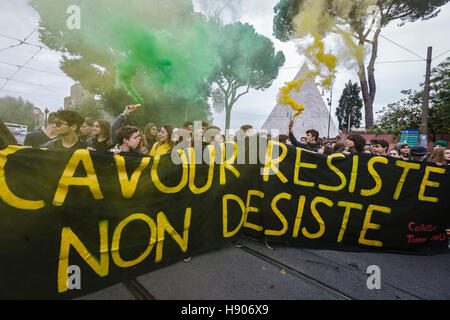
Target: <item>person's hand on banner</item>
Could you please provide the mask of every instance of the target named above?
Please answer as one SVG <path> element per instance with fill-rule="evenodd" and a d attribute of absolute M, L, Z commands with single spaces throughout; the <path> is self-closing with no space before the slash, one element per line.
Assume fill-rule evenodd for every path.
<path fill-rule="evenodd" d="M 115 156 L 119 155 L 122 151 L 119 149 L 113 148 L 115 149 L 108 150 L 113 153 L 113 156 Z"/>

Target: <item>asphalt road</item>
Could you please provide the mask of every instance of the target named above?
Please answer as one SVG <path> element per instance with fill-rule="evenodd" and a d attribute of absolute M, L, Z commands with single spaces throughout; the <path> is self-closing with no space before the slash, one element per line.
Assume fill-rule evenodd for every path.
<path fill-rule="evenodd" d="M 78 298 L 82 300 L 450 300 L 450 253 L 431 256 L 423 256 L 383 253 L 363 253 L 305 249 L 281 246 L 275 246 L 274 250 L 268 249 L 263 243 L 245 239 L 242 249 L 231 245 L 193 257 L 189 262 L 181 261 L 162 269 L 154 271 L 127 282 Z M 369 277 L 367 270 L 369 266 L 379 266 L 379 288 L 369 289 L 367 284 Z M 377 282 L 368 281 L 373 284 Z"/>

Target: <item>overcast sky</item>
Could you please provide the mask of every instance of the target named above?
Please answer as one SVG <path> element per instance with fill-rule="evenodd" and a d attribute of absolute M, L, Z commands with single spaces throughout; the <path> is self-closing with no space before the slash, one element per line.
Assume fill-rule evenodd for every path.
<path fill-rule="evenodd" d="M 0 97 L 9 96 L 20 97 L 31 102 L 43 110 L 47 107 L 51 112 L 64 106 L 64 97 L 70 95 L 70 88 L 74 81 L 63 75 L 59 68 L 60 55 L 45 47 L 41 48 L 37 30 L 40 16 L 28 5 L 26 0 L 0 0 Z M 377 84 L 377 93 L 374 107 L 377 112 L 384 106 L 397 101 L 404 97 L 399 93 L 403 89 L 419 89 L 419 83 L 423 81 L 425 70 L 425 61 L 386 63 L 392 61 L 419 60 L 418 56 L 426 58 L 427 47 L 433 46 L 433 67 L 443 61 L 450 53 L 449 31 L 450 27 L 450 4 L 446 4 L 437 18 L 426 21 L 420 21 L 399 27 L 395 24 L 388 25 L 381 34 L 388 39 L 381 38 L 375 73 Z M 282 50 L 286 58 L 286 62 L 272 86 L 264 91 L 252 90 L 238 101 L 233 109 L 231 119 L 231 128 L 238 128 L 243 124 L 250 124 L 259 129 L 276 104 L 276 97 L 280 88 L 287 82 L 292 80 L 304 62 L 304 58 L 298 52 L 294 42 L 283 43 L 272 37 L 273 9 L 278 0 L 229 0 L 227 8 L 223 10 L 223 19 L 227 22 L 241 21 L 252 24 L 257 32 L 270 38 L 274 43 L 277 51 Z M 332 113 L 337 123 L 334 113 L 345 84 L 350 80 L 359 82 L 355 70 L 339 69 L 333 90 L 333 98 Z M 223 128 L 225 123 L 225 113 L 214 115 L 216 125 Z M 28 35 L 26 41 L 35 45 L 21 44 L 12 38 L 24 40 Z M 26 64 L 25 68 L 19 69 L 16 65 Z M 395 45 L 387 39 L 399 44 L 404 48 Z M 218 1 L 227 4 L 225 0 Z M 10 78 L 9 82 L 3 78 Z"/>

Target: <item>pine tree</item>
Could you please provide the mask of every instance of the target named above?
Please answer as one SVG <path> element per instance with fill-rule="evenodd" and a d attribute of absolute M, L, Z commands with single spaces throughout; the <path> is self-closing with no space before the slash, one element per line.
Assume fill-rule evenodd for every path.
<path fill-rule="evenodd" d="M 339 101 L 339 105 L 336 109 L 336 115 L 338 119 L 339 123 L 339 129 L 347 129 L 349 126 L 349 117 L 350 119 L 350 127 L 359 127 L 362 119 L 362 115 L 361 110 L 363 106 L 362 100 L 360 96 L 360 89 L 357 83 L 352 83 L 350 79 L 344 89 Z"/>
<path fill-rule="evenodd" d="M 449 2 L 449 0 L 372 0 L 368 1 L 356 0 L 326 0 L 322 1 L 314 0 L 280 0 L 274 8 L 275 13 L 273 26 L 274 36 L 281 41 L 288 41 L 294 39 L 303 39 L 306 35 L 305 30 L 295 30 L 299 25 L 299 15 L 309 10 L 306 21 L 312 24 L 311 16 L 321 17 L 314 26 L 314 32 L 331 33 L 337 35 L 349 33 L 353 39 L 353 46 L 367 46 L 366 50 L 370 48 L 370 58 L 367 63 L 362 60 L 358 61 L 358 72 L 365 109 L 365 125 L 368 130 L 374 125 L 373 108 L 377 87 L 375 77 L 375 67 L 376 60 L 379 55 L 379 39 L 382 29 L 394 23 L 401 26 L 408 22 L 414 22 L 420 20 L 427 20 L 435 17 L 441 12 L 440 8 Z M 312 4 L 320 4 L 313 9 Z M 311 12 L 311 10 L 321 10 L 321 12 Z"/>

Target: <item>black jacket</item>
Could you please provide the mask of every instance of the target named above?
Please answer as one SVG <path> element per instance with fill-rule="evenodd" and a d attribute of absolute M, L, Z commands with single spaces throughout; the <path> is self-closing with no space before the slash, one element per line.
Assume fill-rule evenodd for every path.
<path fill-rule="evenodd" d="M 62 144 L 62 138 L 60 137 L 58 138 L 56 138 L 40 146 L 40 147 L 45 148 L 51 149 L 66 150 L 86 149 L 88 146 L 85 142 L 79 139 L 77 143 L 70 148 L 65 148 Z"/>
<path fill-rule="evenodd" d="M 107 151 L 113 147 L 115 146 L 109 143 L 109 142 L 105 140 L 101 142 L 100 143 L 97 139 L 97 137 L 94 137 L 89 144 L 89 146 L 100 152 Z"/>
<path fill-rule="evenodd" d="M 294 146 L 298 147 L 312 151 L 317 152 L 320 148 L 321 147 L 319 143 L 311 143 L 303 144 L 298 141 L 295 137 L 291 131 L 289 134 L 289 138 L 291 142 Z"/>
<path fill-rule="evenodd" d="M 45 133 L 42 129 L 37 129 L 27 134 L 24 141 L 24 146 L 30 146 L 34 148 L 39 148 L 39 146 L 44 144 L 50 141 L 50 139 Z"/>

